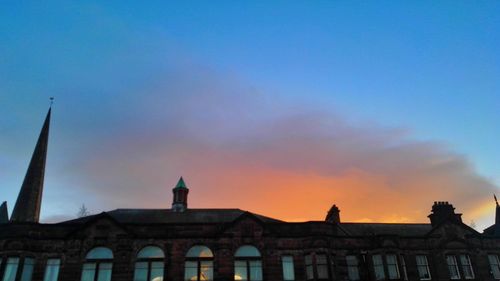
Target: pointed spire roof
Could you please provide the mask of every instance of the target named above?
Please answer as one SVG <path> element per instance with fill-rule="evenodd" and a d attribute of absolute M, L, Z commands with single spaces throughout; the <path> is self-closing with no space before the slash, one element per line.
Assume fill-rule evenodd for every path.
<path fill-rule="evenodd" d="M 187 187 L 184 181 L 182 176 L 181 176 L 176 186 L 175 185 L 175 189 L 180 188 L 187 188 Z"/>
<path fill-rule="evenodd" d="M 3 223 L 8 223 L 9 219 L 8 218 L 8 214 L 7 203 L 5 200 L 0 206 L 0 224 Z"/>
<path fill-rule="evenodd" d="M 51 112 L 51 108 L 49 108 L 41 131 L 26 174 L 20 191 L 11 216 L 11 221 L 16 222 L 39 222 L 44 180 L 45 168 L 47 152 Z"/>

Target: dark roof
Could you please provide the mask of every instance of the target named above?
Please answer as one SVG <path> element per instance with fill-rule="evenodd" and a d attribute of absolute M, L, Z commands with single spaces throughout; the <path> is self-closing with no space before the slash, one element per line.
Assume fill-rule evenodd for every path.
<path fill-rule="evenodd" d="M 351 235 L 355 236 L 376 235 L 388 235 L 411 236 L 423 236 L 430 232 L 432 228 L 431 224 L 424 224 L 408 223 L 404 224 L 396 223 L 341 223 L 339 226 Z"/>
<path fill-rule="evenodd" d="M 237 209 L 189 209 L 183 212 L 174 212 L 170 209 L 118 209 L 104 213 L 120 223 L 129 224 L 164 224 L 217 223 L 229 223 L 234 221 L 245 213 L 252 215 L 264 222 L 282 222 L 279 220 L 275 219 Z M 63 222 L 64 224 L 71 223 L 84 223 L 94 218 L 99 215 L 93 215 L 77 219 Z"/>

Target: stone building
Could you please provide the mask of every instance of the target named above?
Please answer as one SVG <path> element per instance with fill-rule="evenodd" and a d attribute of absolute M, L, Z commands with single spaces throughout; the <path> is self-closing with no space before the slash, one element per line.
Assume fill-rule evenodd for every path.
<path fill-rule="evenodd" d="M 429 216 L 430 222 L 423 224 L 352 223 L 341 221 L 339 209 L 333 204 L 324 221 L 286 222 L 238 209 L 197 209 L 188 207 L 188 189 L 182 177 L 173 189 L 172 209 L 119 209 L 57 223 L 39 223 L 50 120 L 49 110 L 10 219 L 5 202 L 0 208 L 0 281 L 111 281 L 252 280 L 278 281 L 287 280 L 500 280 L 500 206 L 496 205 L 496 223 L 481 233 L 465 225 L 453 206 L 446 202 L 435 202 Z"/>

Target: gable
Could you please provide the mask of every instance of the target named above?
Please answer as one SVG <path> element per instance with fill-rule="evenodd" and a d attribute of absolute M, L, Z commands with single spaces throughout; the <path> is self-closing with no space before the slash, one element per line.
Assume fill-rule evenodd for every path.
<path fill-rule="evenodd" d="M 227 226 L 223 231 L 223 233 L 229 233 L 234 236 L 241 237 L 259 237 L 263 235 L 264 229 L 264 225 L 262 221 L 258 218 L 249 212 L 245 212 L 239 217 L 234 221 Z"/>
<path fill-rule="evenodd" d="M 70 233 L 68 236 L 73 237 L 78 237 L 94 239 L 109 239 L 118 238 L 130 235 L 129 231 L 116 221 L 108 215 L 103 213 L 90 220 L 86 223 L 80 226 Z"/>

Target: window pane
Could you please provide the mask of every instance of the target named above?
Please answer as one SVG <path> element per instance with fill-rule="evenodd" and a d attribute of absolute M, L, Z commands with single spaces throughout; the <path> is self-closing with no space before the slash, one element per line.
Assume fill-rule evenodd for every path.
<path fill-rule="evenodd" d="M 148 263 L 146 262 L 136 262 L 135 266 L 134 277 L 134 281 L 147 281 L 148 265 Z"/>
<path fill-rule="evenodd" d="M 385 279 L 384 267 L 383 266 L 382 256 L 380 255 L 373 255 L 372 258 L 374 268 L 375 278 L 376 280 L 380 280 Z"/>
<path fill-rule="evenodd" d="M 163 262 L 157 261 L 159 262 L 151 262 L 151 270 L 150 281 L 163 281 L 164 271 L 164 262 Z"/>
<path fill-rule="evenodd" d="M 360 278 L 358 266 L 358 261 L 357 257 L 352 255 L 348 255 L 347 257 L 346 255 L 346 260 L 348 268 L 348 276 L 349 280 L 360 280 Z"/>
<path fill-rule="evenodd" d="M 460 255 L 460 260 L 462 267 L 462 269 L 464 276 L 465 279 L 474 279 L 474 274 L 470 258 L 468 255 Z"/>
<path fill-rule="evenodd" d="M 86 259 L 113 259 L 113 254 L 111 250 L 107 248 L 103 247 L 97 247 L 95 248 L 94 248 L 87 254 Z"/>
<path fill-rule="evenodd" d="M 194 246 L 189 249 L 186 255 L 186 257 L 202 257 L 204 258 L 213 257 L 213 254 L 211 250 L 207 247 L 198 245 L 199 246 Z"/>
<path fill-rule="evenodd" d="M 18 267 L 19 263 L 19 258 L 15 257 L 17 258 L 8 258 L 7 261 L 5 269 L 3 279 L 1 280 L 6 281 L 15 281 Z"/>
<path fill-rule="evenodd" d="M 200 280 L 206 281 L 210 281 L 213 280 L 213 261 L 201 261 L 200 264 L 201 264 L 200 271 Z"/>
<path fill-rule="evenodd" d="M 100 264 L 99 265 L 99 273 L 98 271 L 97 281 L 111 281 L 112 268 L 112 264 L 110 263 L 102 263 Z"/>
<path fill-rule="evenodd" d="M 427 257 L 423 255 L 418 255 L 416 256 L 417 268 L 420 280 L 427 280 L 431 279 L 430 271 L 428 266 Z"/>
<path fill-rule="evenodd" d="M 137 258 L 164 258 L 165 256 L 163 251 L 161 248 L 154 246 L 146 246 L 148 247 L 144 247 L 137 255 Z"/>
<path fill-rule="evenodd" d="M 21 281 L 31 281 L 33 273 L 34 265 L 34 259 L 32 258 L 25 258 L 22 272 L 21 277 Z"/>
<path fill-rule="evenodd" d="M 445 257 L 447 258 L 446 259 L 450 276 L 450 279 L 455 279 L 453 280 L 460 279 L 460 274 L 459 272 L 457 263 L 456 258 L 457 257 L 449 255 Z"/>
<path fill-rule="evenodd" d="M 94 277 L 96 268 L 96 264 L 94 263 L 86 263 L 83 265 L 81 281 L 94 281 Z"/>
<path fill-rule="evenodd" d="M 235 254 L 235 257 L 259 257 L 261 256 L 259 250 L 253 246 L 247 245 L 239 247 Z"/>
<path fill-rule="evenodd" d="M 250 261 L 250 276 L 249 280 L 254 281 L 260 281 L 263 279 L 262 272 L 262 266 L 261 261 Z"/>
<path fill-rule="evenodd" d="M 246 261 L 235 261 L 235 273 L 234 280 L 241 280 L 245 281 L 248 280 L 247 274 L 247 270 Z"/>
<path fill-rule="evenodd" d="M 59 270 L 60 266 L 60 259 L 48 259 L 45 271 L 44 279 L 42 280 L 47 281 L 57 281 L 58 279 Z"/>
<path fill-rule="evenodd" d="M 294 267 L 293 257 L 291 256 L 284 256 L 283 255 L 282 260 L 283 280 L 295 280 Z"/>
<path fill-rule="evenodd" d="M 186 261 L 185 264 L 185 275 L 184 280 L 187 281 L 197 281 L 198 270 L 197 265 L 199 264 L 195 261 Z"/>
<path fill-rule="evenodd" d="M 491 271 L 494 278 L 495 279 L 500 279 L 500 263 L 497 255 L 488 255 L 488 259 L 490 264 Z"/>
<path fill-rule="evenodd" d="M 404 256 L 401 255 L 400 257 L 402 269 L 403 271 L 403 278 L 404 280 L 408 280 L 407 269 L 405 260 Z"/>
<path fill-rule="evenodd" d="M 306 255 L 305 258 L 305 264 L 308 265 L 312 265 L 312 256 L 310 255 Z"/>
<path fill-rule="evenodd" d="M 388 275 L 389 279 L 400 279 L 398 266 L 396 255 L 387 255 L 386 258 L 387 267 Z"/>

